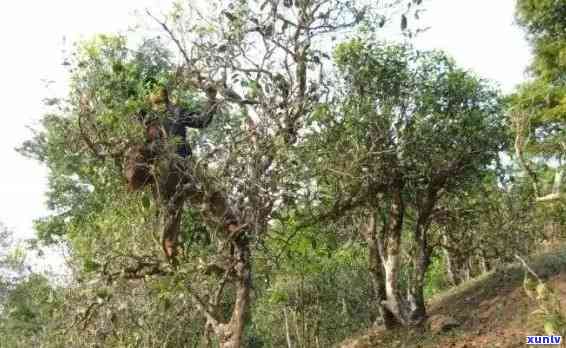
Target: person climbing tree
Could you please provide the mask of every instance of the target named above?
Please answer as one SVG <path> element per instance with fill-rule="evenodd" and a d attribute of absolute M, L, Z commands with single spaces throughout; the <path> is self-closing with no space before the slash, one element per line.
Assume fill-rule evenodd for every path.
<path fill-rule="evenodd" d="M 167 141 L 174 140 L 176 144 L 175 153 L 182 158 L 186 158 L 192 154 L 192 150 L 186 139 L 186 127 L 202 129 L 208 126 L 217 112 L 219 103 L 216 97 L 216 87 L 211 83 L 205 86 L 205 90 L 208 100 L 200 113 L 174 104 L 170 99 L 168 90 L 162 86 L 158 87 L 156 92 L 149 97 L 151 112 L 143 111 L 137 116 L 143 124 L 146 131 L 146 139 L 145 144 L 131 147 L 126 154 L 125 175 L 130 191 L 136 191 L 153 182 L 151 172 L 151 166 L 157 159 L 165 154 Z M 177 167 L 181 163 L 176 163 Z"/>
<path fill-rule="evenodd" d="M 168 90 L 162 86 L 158 87 L 156 92 L 150 96 L 151 112 L 140 113 L 139 118 L 143 123 L 146 131 L 146 140 L 144 144 L 132 147 L 126 154 L 125 174 L 130 191 L 138 190 L 151 183 L 155 201 L 159 206 L 163 229 L 162 236 L 162 244 L 165 255 L 172 263 L 176 265 L 177 246 L 183 205 L 186 200 L 186 195 L 182 193 L 182 188 L 188 178 L 187 167 L 184 160 L 192 154 L 191 148 L 186 139 L 186 127 L 201 129 L 205 128 L 209 125 L 219 108 L 219 103 L 216 97 L 217 91 L 213 84 L 209 84 L 204 87 L 207 97 L 207 101 L 200 113 L 174 104 L 170 99 Z M 171 140 L 175 140 L 175 150 L 171 151 L 168 145 Z M 159 170 L 154 169 L 159 166 Z"/>

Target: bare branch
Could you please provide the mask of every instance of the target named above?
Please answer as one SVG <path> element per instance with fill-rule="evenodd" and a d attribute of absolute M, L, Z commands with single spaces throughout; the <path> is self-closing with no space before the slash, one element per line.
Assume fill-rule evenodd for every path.
<path fill-rule="evenodd" d="M 186 63 L 189 67 L 193 65 L 193 61 L 190 58 L 185 49 L 181 43 L 176 36 L 165 22 L 161 21 L 154 16 L 149 10 L 146 10 L 146 14 L 150 17 L 162 27 L 170 37 L 173 41 L 183 56 Z"/>

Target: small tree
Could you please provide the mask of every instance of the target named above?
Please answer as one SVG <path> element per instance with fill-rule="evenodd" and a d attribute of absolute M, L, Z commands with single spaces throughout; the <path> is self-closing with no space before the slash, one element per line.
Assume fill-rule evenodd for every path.
<path fill-rule="evenodd" d="M 535 198 L 539 201 L 561 201 L 561 186 L 563 182 L 564 162 L 566 154 L 566 131 L 564 114 L 566 113 L 566 23 L 566 5 L 563 1 L 541 0 L 518 0 L 516 7 L 516 15 L 518 22 L 525 30 L 534 52 L 534 58 L 530 67 L 531 80 L 522 84 L 511 98 L 511 107 L 510 114 L 515 135 L 515 155 L 533 182 Z M 537 165 L 541 162 L 552 165 L 554 174 L 548 179 L 544 179 L 545 166 Z M 548 188 L 543 186 L 544 181 L 549 183 Z"/>
<path fill-rule="evenodd" d="M 498 92 L 487 82 L 457 67 L 455 62 L 442 53 L 417 51 L 407 45 L 390 45 L 378 42 L 355 39 L 338 47 L 334 54 L 344 83 L 337 112 L 321 112 L 318 125 L 328 150 L 318 160 L 326 186 L 333 194 L 325 197 L 365 207 L 367 223 L 360 228 L 369 248 L 371 275 L 377 291 L 377 299 L 387 326 L 420 324 L 426 317 L 423 291 L 425 276 L 430 260 L 431 248 L 429 244 L 428 229 L 438 201 L 446 192 L 459 192 L 482 177 L 482 172 L 497 156 L 503 144 L 502 120 Z M 411 230 L 410 263 L 401 265 L 402 234 L 404 230 Z M 402 269 L 410 271 L 405 283 L 401 278 Z"/>

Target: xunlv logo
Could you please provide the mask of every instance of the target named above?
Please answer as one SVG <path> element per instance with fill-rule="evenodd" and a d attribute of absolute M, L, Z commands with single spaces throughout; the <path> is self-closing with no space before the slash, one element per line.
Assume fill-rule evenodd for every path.
<path fill-rule="evenodd" d="M 561 336 L 526 336 L 527 342 L 525 342 L 529 345 L 548 344 L 557 345 L 561 343 Z"/>

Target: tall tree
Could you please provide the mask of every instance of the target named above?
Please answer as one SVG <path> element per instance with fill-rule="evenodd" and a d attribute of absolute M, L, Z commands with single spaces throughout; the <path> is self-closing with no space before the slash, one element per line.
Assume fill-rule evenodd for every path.
<path fill-rule="evenodd" d="M 369 20 L 384 19 L 376 5 L 368 5 L 365 1 L 317 0 L 313 1 L 221 1 L 206 3 L 207 9 L 177 5 L 170 16 L 160 19 L 148 13 L 171 40 L 172 51 L 158 40 L 145 40 L 141 46 L 131 49 L 123 37 L 102 36 L 79 47 L 72 61 L 73 85 L 69 99 L 55 104 L 55 111 L 44 118 L 45 129 L 23 147 L 22 151 L 47 163 L 50 169 L 50 205 L 58 214 L 39 222 L 38 228 L 44 237 L 62 235 L 69 240 L 83 275 L 107 286 L 119 283 L 121 279 L 139 280 L 162 276 L 182 288 L 205 319 L 206 333 L 211 332 L 222 347 L 242 347 L 244 330 L 249 315 L 252 272 L 251 265 L 253 246 L 265 237 L 270 221 L 286 206 L 304 194 L 291 173 L 302 170 L 297 153 L 304 136 L 301 131 L 315 108 L 325 100 L 330 88 L 325 82 L 324 70 L 329 61 L 332 38 Z M 150 166 L 150 174 L 158 183 L 152 186 L 159 192 L 167 191 L 165 201 L 146 191 L 138 193 L 127 192 L 121 174 L 124 160 L 132 147 L 144 142 L 144 130 L 134 117 L 144 111 L 165 122 L 173 109 L 162 105 L 163 94 L 160 89 L 165 88 L 172 103 L 191 114 L 202 112 L 202 95 L 210 87 L 217 91 L 220 114 L 204 131 L 199 141 L 192 142 L 193 154 L 182 161 L 171 151 Z M 164 263 L 155 241 L 162 234 L 168 258 L 177 253 L 174 264 Z M 92 307 L 102 315 L 102 304 L 110 303 L 107 296 L 95 296 Z M 84 326 L 95 321 L 97 314 L 88 309 L 79 320 Z"/>

